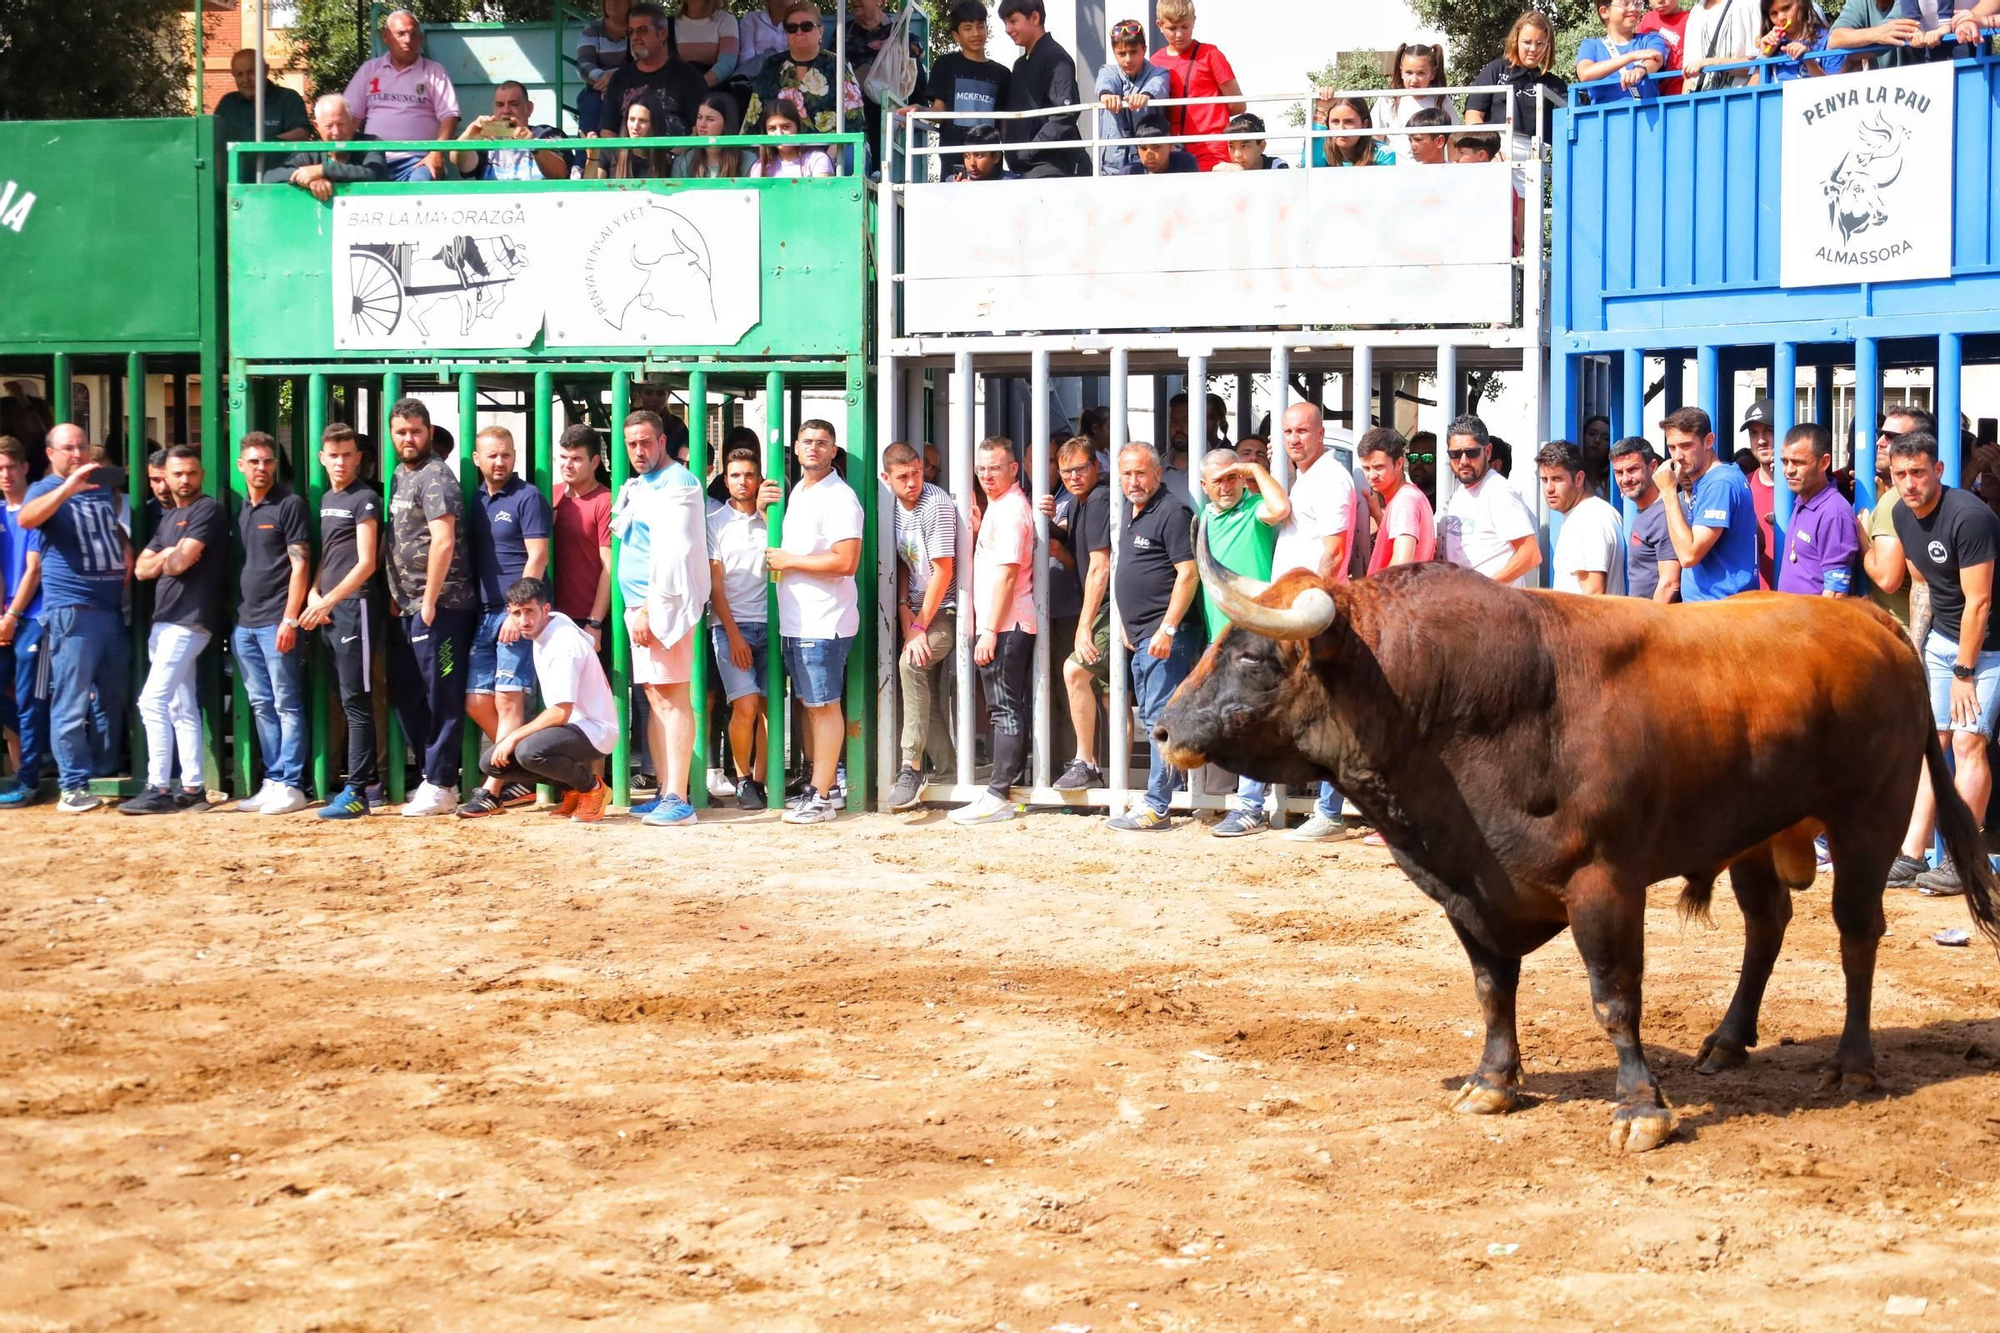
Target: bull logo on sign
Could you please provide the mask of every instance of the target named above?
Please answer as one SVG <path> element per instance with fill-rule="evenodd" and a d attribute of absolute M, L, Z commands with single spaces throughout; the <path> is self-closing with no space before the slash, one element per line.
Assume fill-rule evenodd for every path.
<path fill-rule="evenodd" d="M 642 319 L 641 312 L 651 312 L 673 319 L 715 320 L 712 253 L 704 233 L 683 214 L 655 204 L 612 223 L 599 238 L 586 264 L 585 283 L 595 307 L 608 326 L 623 333 Z"/>
<path fill-rule="evenodd" d="M 1845 245 L 1857 234 L 1888 223 L 1889 217 L 1882 193 L 1899 178 L 1904 168 L 1903 149 L 1911 134 L 1906 125 L 1890 123 L 1879 110 L 1873 118 L 1859 127 L 1859 145 L 1845 154 L 1821 187 L 1829 208 L 1829 220 Z"/>

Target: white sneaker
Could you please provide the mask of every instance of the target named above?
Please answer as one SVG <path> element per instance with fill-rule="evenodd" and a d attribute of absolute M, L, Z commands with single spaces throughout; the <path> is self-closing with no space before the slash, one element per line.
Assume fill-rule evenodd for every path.
<path fill-rule="evenodd" d="M 274 790 L 256 812 L 261 815 L 283 815 L 306 808 L 311 803 L 303 790 L 287 785 L 276 785 Z"/>
<path fill-rule="evenodd" d="M 949 813 L 948 817 L 952 822 L 963 825 L 990 824 L 1011 821 L 1017 813 L 1011 800 L 1001 798 L 990 792 L 984 792 L 972 802 Z"/>
<path fill-rule="evenodd" d="M 281 789 L 281 785 L 274 780 L 267 778 L 254 795 L 237 802 L 234 808 L 241 813 L 257 813 L 261 811 L 263 804 Z"/>
<path fill-rule="evenodd" d="M 456 793 L 446 788 L 423 781 L 401 810 L 402 817 L 420 817 L 452 814 L 459 804 Z"/>

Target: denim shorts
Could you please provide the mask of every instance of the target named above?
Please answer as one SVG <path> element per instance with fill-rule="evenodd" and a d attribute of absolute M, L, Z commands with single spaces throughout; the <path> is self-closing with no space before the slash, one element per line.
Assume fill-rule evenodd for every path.
<path fill-rule="evenodd" d="M 531 640 L 524 636 L 512 643 L 500 643 L 498 636 L 507 619 L 506 611 L 483 613 L 473 641 L 466 693 L 471 694 L 524 693 L 531 692 L 535 685 Z"/>
<path fill-rule="evenodd" d="M 711 636 L 721 684 L 727 701 L 731 703 L 747 695 L 764 695 L 767 658 L 767 623 L 755 621 L 737 621 L 737 627 L 752 655 L 752 666 L 747 669 L 737 668 L 731 661 L 727 634 L 719 623 L 711 623 Z"/>
<path fill-rule="evenodd" d="M 1950 696 L 1953 679 L 1952 669 L 1957 659 L 1958 645 L 1954 640 L 1934 630 L 1926 640 L 1924 656 L 1936 730 L 1942 733 L 1965 729 L 1953 727 L 1951 719 Z M 1995 735 L 1996 719 L 2000 719 L 2000 651 L 1978 653 L 1973 680 L 1981 713 L 1981 732 L 1990 739 Z"/>
<path fill-rule="evenodd" d="M 820 639 L 781 636 L 781 647 L 787 672 L 791 680 L 795 697 L 808 708 L 841 702 L 843 696 L 845 667 L 854 636 Z"/>

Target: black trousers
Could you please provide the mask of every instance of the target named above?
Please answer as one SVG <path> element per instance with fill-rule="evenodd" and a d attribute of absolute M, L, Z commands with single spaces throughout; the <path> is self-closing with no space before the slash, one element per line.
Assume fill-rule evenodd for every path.
<path fill-rule="evenodd" d="M 461 746 L 465 721 L 464 707 L 471 643 L 479 614 L 476 609 L 439 609 L 428 627 L 414 611 L 397 619 L 389 635 L 388 675 L 391 699 L 408 742 L 421 758 L 424 779 L 436 786 L 457 789 L 461 770 Z"/>
<path fill-rule="evenodd" d="M 336 604 L 319 634 L 335 665 L 339 699 L 346 726 L 347 784 L 359 788 L 378 782 L 379 747 L 372 701 L 372 674 L 385 612 L 382 602 L 356 595 Z"/>
<path fill-rule="evenodd" d="M 977 670 L 989 705 L 989 718 L 993 741 L 993 762 L 988 792 L 1005 799 L 1013 785 L 1025 778 L 1031 738 L 1032 716 L 1032 672 L 1035 634 L 1020 630 L 998 632 L 994 659 Z"/>
<path fill-rule="evenodd" d="M 546 782 L 558 787 L 574 790 L 587 790 L 595 784 L 595 778 L 590 766 L 606 757 L 575 724 L 562 724 L 535 732 L 516 744 L 509 763 L 497 766 L 492 760 L 492 745 L 482 748 L 480 764 L 485 776 L 506 781 Z"/>

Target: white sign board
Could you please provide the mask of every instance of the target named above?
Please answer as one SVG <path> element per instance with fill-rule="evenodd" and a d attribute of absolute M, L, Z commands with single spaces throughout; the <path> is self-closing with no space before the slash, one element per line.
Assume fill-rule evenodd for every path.
<path fill-rule="evenodd" d="M 1494 324 L 1512 320 L 1513 168 L 1500 164 L 1299 170 L 916 185 L 906 191 L 904 328 L 912 334 L 1255 326 L 1294 323 L 1335 325 Z"/>
<path fill-rule="evenodd" d="M 1954 80 L 1953 65 L 1941 62 L 1888 70 L 1792 80 L 1783 90 L 1781 158 L 1781 286 L 1795 287 L 1949 277 L 1952 263 Z"/>
<path fill-rule="evenodd" d="M 735 344 L 760 318 L 759 195 L 753 190 L 689 190 L 667 195 L 640 188 L 598 192 L 335 197 L 331 269 L 335 346 L 344 350 L 413 350 L 527 347 L 546 331 L 546 346 L 651 348 Z"/>

